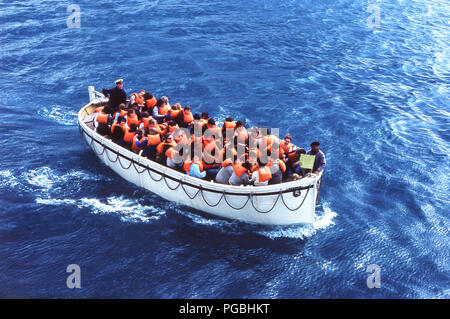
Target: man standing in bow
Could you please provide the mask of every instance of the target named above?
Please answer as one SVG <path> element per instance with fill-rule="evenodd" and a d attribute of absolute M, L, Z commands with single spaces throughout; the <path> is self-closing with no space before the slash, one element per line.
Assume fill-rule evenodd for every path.
<path fill-rule="evenodd" d="M 114 113 L 119 110 L 119 105 L 122 103 L 126 103 L 126 100 L 127 96 L 125 91 L 123 88 L 123 79 L 119 79 L 115 81 L 116 87 L 113 88 L 108 90 L 107 89 L 103 89 L 102 91 L 105 96 L 105 97 L 109 97 L 109 101 L 106 107 L 104 108 L 107 108 L 107 112 L 110 112 L 110 114 Z"/>
<path fill-rule="evenodd" d="M 318 142 L 312 142 L 310 146 L 311 146 L 311 150 L 306 153 L 309 155 L 315 155 L 315 158 L 313 167 L 312 171 L 318 176 L 319 172 L 323 171 L 326 166 L 326 160 L 325 155 L 319 148 L 320 143 Z"/>

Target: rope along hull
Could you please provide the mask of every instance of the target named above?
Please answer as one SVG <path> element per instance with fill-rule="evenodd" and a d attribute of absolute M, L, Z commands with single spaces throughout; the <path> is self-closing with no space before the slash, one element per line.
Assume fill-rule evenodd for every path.
<path fill-rule="evenodd" d="M 194 178 L 144 158 L 116 144 L 97 133 L 84 122 L 85 117 L 94 112 L 95 107 L 90 103 L 82 108 L 78 114 L 78 123 L 80 133 L 88 145 L 102 162 L 127 181 L 144 188 L 158 195 L 167 200 L 209 213 L 220 217 L 253 223 L 271 225 L 284 225 L 314 222 L 318 178 L 314 176 L 291 182 L 273 185 L 255 187 L 251 186 L 241 187 L 220 184 Z"/>

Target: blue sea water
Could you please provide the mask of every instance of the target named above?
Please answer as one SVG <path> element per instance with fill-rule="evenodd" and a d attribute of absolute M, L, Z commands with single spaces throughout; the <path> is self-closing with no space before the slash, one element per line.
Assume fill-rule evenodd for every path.
<path fill-rule="evenodd" d="M 450 298 L 449 185 L 450 109 L 450 3 L 446 1 L 365 1 L 337 0 L 223 1 L 139 0 L 125 1 L 2 1 L 0 12 L 0 144 L 0 297 L 111 298 Z M 88 100 L 87 87 L 110 88 L 119 76 L 125 79 L 124 88 L 130 93 L 143 88 L 199 111 L 207 111 L 219 121 L 228 116 L 245 120 L 246 125 L 279 127 L 282 134 L 289 132 L 299 146 L 307 147 L 312 140 L 319 140 L 328 160 L 316 223 L 308 226 L 266 227 L 214 218 L 174 204 L 130 184 L 105 167 L 79 137 L 75 114 Z M 68 264 L 78 264 L 81 269 L 81 289 L 68 289 L 66 283 Z M 380 266 L 381 288 L 368 289 L 366 268 L 370 263 Z M 77 4 L 81 11 L 81 28 L 67 28 L 68 5 Z M 374 27 L 367 8 L 375 4 L 380 10 L 380 25 Z"/>

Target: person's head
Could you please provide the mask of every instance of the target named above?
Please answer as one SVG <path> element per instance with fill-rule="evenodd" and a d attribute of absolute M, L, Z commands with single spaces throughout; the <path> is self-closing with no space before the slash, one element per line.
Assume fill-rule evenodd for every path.
<path fill-rule="evenodd" d="M 127 108 L 125 104 L 124 103 L 120 103 L 122 104 L 119 104 L 119 109 L 122 110 L 126 110 Z"/>
<path fill-rule="evenodd" d="M 169 124 L 167 125 L 172 127 L 177 125 L 175 121 L 171 120 L 167 123 Z"/>
<path fill-rule="evenodd" d="M 301 148 L 296 151 L 298 155 L 305 154 L 306 154 L 306 150 L 302 148 Z"/>
<path fill-rule="evenodd" d="M 240 120 L 239 119 L 236 123 L 236 128 L 243 127 L 244 125 L 242 121 Z"/>
<path fill-rule="evenodd" d="M 242 165 L 245 169 L 250 170 L 252 168 L 252 164 L 250 162 L 246 161 L 242 163 Z"/>
<path fill-rule="evenodd" d="M 119 116 L 117 120 L 117 123 L 121 124 L 119 125 L 124 125 L 126 124 L 126 120 L 125 117 Z"/>
<path fill-rule="evenodd" d="M 153 98 L 153 96 L 151 92 L 145 92 L 143 96 L 144 98 L 144 100 L 148 100 Z"/>
<path fill-rule="evenodd" d="M 287 133 L 284 139 L 285 143 L 287 144 L 291 142 L 291 135 L 288 133 Z"/>
<path fill-rule="evenodd" d="M 256 137 L 259 136 L 259 128 L 257 127 L 252 127 L 251 131 L 251 135 L 252 137 Z"/>
<path fill-rule="evenodd" d="M 136 135 L 142 137 L 144 133 L 144 130 L 142 129 L 137 129 L 136 131 Z"/>
<path fill-rule="evenodd" d="M 116 87 L 118 87 L 120 89 L 124 88 L 123 87 L 123 79 L 119 79 L 115 81 Z"/>
<path fill-rule="evenodd" d="M 181 110 L 181 105 L 178 103 L 177 103 L 173 105 L 172 104 L 171 109 L 176 110 Z"/>
<path fill-rule="evenodd" d="M 318 152 L 319 150 L 320 142 L 314 141 L 316 142 L 312 142 L 310 146 L 311 146 L 311 149 L 314 154 Z"/>
<path fill-rule="evenodd" d="M 215 120 L 213 118 L 209 118 L 207 124 L 210 126 L 214 126 L 215 124 Z"/>
<path fill-rule="evenodd" d="M 141 97 L 144 97 L 145 93 L 145 91 L 146 90 L 142 89 L 138 91 L 138 95 Z"/>
<path fill-rule="evenodd" d="M 200 160 L 199 156 L 196 154 L 195 155 L 195 151 L 193 157 L 193 162 L 199 162 Z"/>
<path fill-rule="evenodd" d="M 137 129 L 137 125 L 135 123 L 131 123 L 133 124 L 130 124 L 129 128 L 131 129 L 128 131 L 132 132 L 135 132 Z"/>
<path fill-rule="evenodd" d="M 147 118 L 150 117 L 150 113 L 146 111 L 143 111 L 145 112 L 141 112 L 143 113 L 141 114 L 143 118 Z"/>
<path fill-rule="evenodd" d="M 209 113 L 207 112 L 202 112 L 201 117 L 203 119 L 207 119 L 205 120 L 209 119 Z"/>
<path fill-rule="evenodd" d="M 173 142 L 174 138 L 173 140 L 173 135 L 172 134 L 168 134 L 166 137 L 166 142 L 169 143 Z"/>
<path fill-rule="evenodd" d="M 228 122 L 232 122 L 234 120 L 230 117 L 228 117 L 224 119 L 226 120 L 224 121 Z"/>
<path fill-rule="evenodd" d="M 154 119 L 150 119 L 152 120 L 149 120 L 148 125 L 148 127 L 156 127 L 157 123 L 158 122 Z"/>
<path fill-rule="evenodd" d="M 184 107 L 183 112 L 187 114 L 189 114 L 191 110 L 191 107 L 188 105 Z"/>
<path fill-rule="evenodd" d="M 193 115 L 194 120 L 200 120 L 201 119 L 199 114 L 197 113 Z"/>
<path fill-rule="evenodd" d="M 162 96 L 160 99 L 164 105 L 169 104 L 169 100 L 166 96 Z"/>

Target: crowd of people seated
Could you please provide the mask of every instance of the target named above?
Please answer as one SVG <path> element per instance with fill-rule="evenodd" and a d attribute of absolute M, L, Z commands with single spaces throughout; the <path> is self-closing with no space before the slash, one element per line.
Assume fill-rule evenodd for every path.
<path fill-rule="evenodd" d="M 102 91 L 109 99 L 107 105 L 96 108 L 95 128 L 99 134 L 110 136 L 114 142 L 140 155 L 197 178 L 205 179 L 224 184 L 262 186 L 300 178 L 309 172 L 317 174 L 325 168 L 326 162 L 324 153 L 319 149 L 320 142 L 312 142 L 310 151 L 306 152 L 303 148 L 295 148 L 288 133 L 281 142 L 268 128 L 251 127 L 248 131 L 242 121 L 227 117 L 220 128 L 208 112 L 193 114 L 190 106 L 182 106 L 178 103 L 171 105 L 168 98 L 164 96 L 157 99 L 149 92 L 142 90 L 127 96 L 122 86 L 124 80 L 116 80 L 116 88 Z M 315 155 L 313 169 L 308 171 L 300 167 L 299 161 L 301 154 Z"/>

